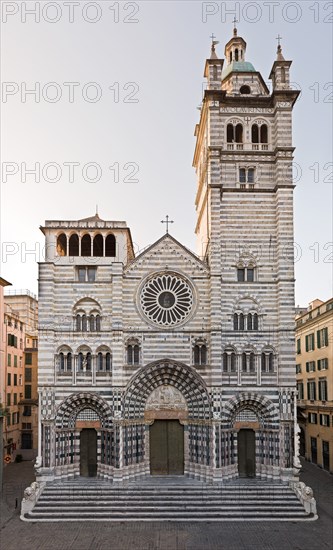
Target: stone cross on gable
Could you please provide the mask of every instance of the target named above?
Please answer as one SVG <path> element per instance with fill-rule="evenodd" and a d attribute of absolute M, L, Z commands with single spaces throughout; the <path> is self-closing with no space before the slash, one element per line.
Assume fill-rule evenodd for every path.
<path fill-rule="evenodd" d="M 169 224 L 175 223 L 174 222 L 173 220 L 169 220 L 169 216 L 167 214 L 166 216 L 166 220 L 162 220 L 161 223 L 164 224 L 165 222 L 166 226 L 166 232 L 168 235 L 169 231 Z"/>

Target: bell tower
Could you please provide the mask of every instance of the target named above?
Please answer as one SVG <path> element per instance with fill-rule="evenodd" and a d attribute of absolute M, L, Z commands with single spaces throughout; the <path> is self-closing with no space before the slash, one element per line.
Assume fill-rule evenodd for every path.
<path fill-rule="evenodd" d="M 206 261 L 210 267 L 212 320 L 217 332 L 212 332 L 213 369 L 216 379 L 222 380 L 222 393 L 233 395 L 240 391 L 253 391 L 271 396 L 278 406 L 282 393 L 292 409 L 295 387 L 294 326 L 293 195 L 292 165 L 294 148 L 292 142 L 292 110 L 300 92 L 291 89 L 289 73 L 291 62 L 284 59 L 280 42 L 270 76 L 273 84 L 271 92 L 261 74 L 247 58 L 247 44 L 234 27 L 232 38 L 225 45 L 225 59 L 219 58 L 213 41 L 211 56 L 206 62 L 205 73 L 207 83 L 200 111 L 200 119 L 195 129 L 196 143 L 193 163 L 197 174 L 196 213 L 197 254 Z"/>

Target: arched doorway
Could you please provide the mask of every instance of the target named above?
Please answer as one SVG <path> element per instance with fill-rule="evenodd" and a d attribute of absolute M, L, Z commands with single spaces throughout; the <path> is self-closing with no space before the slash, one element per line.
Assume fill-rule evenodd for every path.
<path fill-rule="evenodd" d="M 99 394 L 88 392 L 78 392 L 71 395 L 59 406 L 56 419 L 55 442 L 55 466 L 57 475 L 74 477 L 79 475 L 85 477 L 92 477 L 101 476 L 107 479 L 113 477 L 112 470 L 114 459 L 112 452 L 113 422 L 111 409 L 106 401 Z"/>
<path fill-rule="evenodd" d="M 184 475 L 184 425 L 180 422 L 188 419 L 188 409 L 186 400 L 178 389 L 168 384 L 164 384 L 152 391 L 146 402 L 145 411 L 145 419 L 149 421 L 154 420 L 149 429 L 150 469 L 151 475 Z"/>
<path fill-rule="evenodd" d="M 80 433 L 80 476 L 85 477 L 96 477 L 97 473 L 97 434 L 96 429 L 92 428 L 83 428 Z"/>
<path fill-rule="evenodd" d="M 133 377 L 129 383 L 124 397 L 124 420 L 131 435 L 131 439 L 141 443 L 140 448 L 136 450 L 136 456 L 140 456 L 140 461 L 127 456 L 125 448 L 125 464 L 131 467 L 135 466 L 137 472 L 149 473 L 153 475 L 196 475 L 201 479 L 209 475 L 211 463 L 211 441 L 212 435 L 210 399 L 203 380 L 194 369 L 184 364 L 166 359 L 148 365 L 139 370 Z M 140 431 L 143 426 L 145 435 L 143 440 Z M 128 449 L 133 448 L 133 444 L 128 440 Z"/>
<path fill-rule="evenodd" d="M 239 430 L 238 435 L 238 469 L 239 477 L 255 477 L 256 470 L 255 451 L 255 431 L 251 429 L 244 428 Z"/>
<path fill-rule="evenodd" d="M 184 475 L 184 426 L 177 420 L 155 420 L 150 427 L 150 471 L 151 475 Z"/>
<path fill-rule="evenodd" d="M 237 440 L 237 448 L 233 457 L 233 446 L 229 451 L 228 455 L 224 461 L 229 475 L 242 477 L 257 477 L 265 479 L 275 476 L 279 464 L 280 432 L 278 411 L 274 403 L 265 396 L 252 392 L 241 392 L 229 400 L 225 405 L 223 426 L 224 432 L 224 439 L 228 441 L 227 434 L 231 441 Z"/>

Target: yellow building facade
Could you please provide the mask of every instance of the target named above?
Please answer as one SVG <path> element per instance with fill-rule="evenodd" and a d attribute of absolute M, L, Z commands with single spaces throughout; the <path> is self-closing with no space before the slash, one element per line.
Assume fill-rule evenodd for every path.
<path fill-rule="evenodd" d="M 300 429 L 301 454 L 308 460 L 328 471 L 333 472 L 333 298 L 325 302 L 317 299 L 311 302 L 307 311 L 296 314 L 296 372 L 298 395 L 298 418 Z"/>

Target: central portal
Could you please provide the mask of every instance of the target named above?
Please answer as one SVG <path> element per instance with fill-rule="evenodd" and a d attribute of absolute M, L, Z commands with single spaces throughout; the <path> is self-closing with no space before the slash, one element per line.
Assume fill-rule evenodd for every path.
<path fill-rule="evenodd" d="M 178 420 L 155 420 L 150 427 L 150 471 L 151 475 L 184 475 L 184 429 Z"/>

